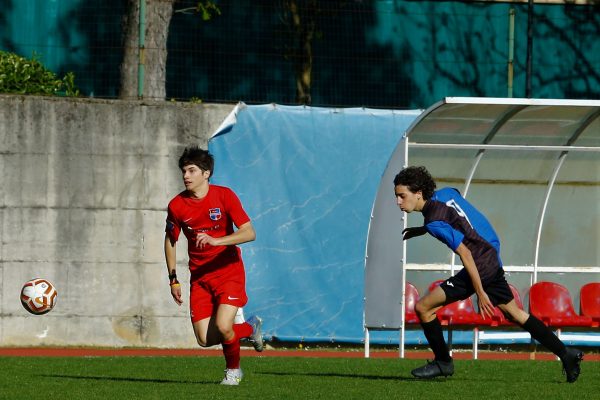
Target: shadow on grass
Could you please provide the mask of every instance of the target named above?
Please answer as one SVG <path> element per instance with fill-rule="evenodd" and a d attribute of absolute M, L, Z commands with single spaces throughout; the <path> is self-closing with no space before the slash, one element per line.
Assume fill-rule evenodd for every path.
<path fill-rule="evenodd" d="M 258 371 L 253 374 L 260 375 L 287 376 L 301 376 L 324 377 L 335 377 L 360 379 L 379 380 L 409 381 L 414 382 L 430 382 L 445 383 L 449 378 L 438 378 L 429 380 L 423 379 L 418 379 L 411 376 L 372 375 L 360 374 L 327 373 L 319 373 L 275 372 L 258 372 Z"/>
<path fill-rule="evenodd" d="M 411 376 L 393 375 L 379 375 L 332 373 L 298 372 L 270 372 L 272 371 L 263 372 L 255 371 L 254 374 L 259 375 L 286 376 L 290 376 L 329 377 L 349 378 L 354 379 L 383 380 L 413 382 L 416 384 L 423 383 L 427 384 L 431 383 L 444 384 L 452 382 L 464 382 L 472 380 L 467 376 L 438 377 L 431 379 L 421 379 Z M 486 378 L 486 382 L 491 382 L 506 383 L 508 380 L 492 377 Z M 547 383 L 556 383 L 556 380 L 548 380 Z M 536 383 L 543 382 L 536 378 L 534 382 Z"/>
<path fill-rule="evenodd" d="M 100 376 L 91 376 L 69 375 L 47 374 L 43 375 L 38 375 L 36 376 L 47 378 L 58 378 L 78 380 L 112 381 L 119 382 L 117 381 L 126 382 L 139 382 L 167 384 L 187 384 L 214 385 L 218 383 L 214 381 L 195 381 L 185 380 L 163 379 L 142 378 L 122 377 Z"/>

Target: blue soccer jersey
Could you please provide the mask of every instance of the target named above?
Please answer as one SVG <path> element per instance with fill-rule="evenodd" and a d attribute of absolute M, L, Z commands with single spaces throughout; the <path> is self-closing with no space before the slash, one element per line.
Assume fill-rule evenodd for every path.
<path fill-rule="evenodd" d="M 424 218 L 424 225 L 428 233 L 447 245 L 452 251 L 456 251 L 460 244 L 464 243 L 471 252 L 482 281 L 493 278 L 502 264 L 500 257 L 500 242 L 491 224 L 478 210 L 465 200 L 456 188 L 444 188 L 434 192 L 431 199 L 427 201 L 422 211 Z"/>

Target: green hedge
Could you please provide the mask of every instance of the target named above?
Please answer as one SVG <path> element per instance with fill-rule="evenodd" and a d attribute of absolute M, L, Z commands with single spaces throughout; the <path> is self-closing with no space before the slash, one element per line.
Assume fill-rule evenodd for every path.
<path fill-rule="evenodd" d="M 46 69 L 42 64 L 33 57 L 30 60 L 9 52 L 0 51 L 0 93 L 28 94 L 43 95 L 78 96 L 80 91 L 75 85 L 74 81 L 75 77 L 72 72 L 67 73 L 62 79 L 58 78 L 55 73 Z"/>

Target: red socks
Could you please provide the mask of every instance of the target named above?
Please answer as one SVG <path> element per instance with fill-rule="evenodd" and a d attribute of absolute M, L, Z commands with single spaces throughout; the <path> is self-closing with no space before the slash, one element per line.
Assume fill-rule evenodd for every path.
<path fill-rule="evenodd" d="M 250 336 L 253 332 L 252 326 L 246 322 L 244 322 L 240 324 L 235 324 L 233 325 L 233 329 L 237 337 L 241 339 L 242 338 L 246 338 Z"/>
<path fill-rule="evenodd" d="M 252 334 L 253 330 L 251 326 L 246 322 L 239 324 L 233 324 L 234 335 L 231 340 L 222 342 L 223 353 L 226 361 L 226 369 L 236 369 L 240 368 L 240 338 L 244 338 L 248 337 Z"/>
<path fill-rule="evenodd" d="M 226 369 L 236 369 L 240 368 L 240 343 L 237 334 L 234 334 L 233 338 L 227 342 L 223 342 L 222 345 L 223 352 L 226 362 Z"/>

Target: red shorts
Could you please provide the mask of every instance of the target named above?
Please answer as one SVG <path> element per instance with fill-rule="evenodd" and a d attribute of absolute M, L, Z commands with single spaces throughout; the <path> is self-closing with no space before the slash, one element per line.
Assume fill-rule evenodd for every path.
<path fill-rule="evenodd" d="M 245 273 L 242 261 L 241 260 L 229 264 L 196 278 L 193 277 L 190 283 L 190 314 L 192 323 L 208 318 L 215 314 L 218 306 L 221 304 L 226 304 L 238 307 L 242 307 L 246 304 L 248 299 L 245 288 Z"/>

